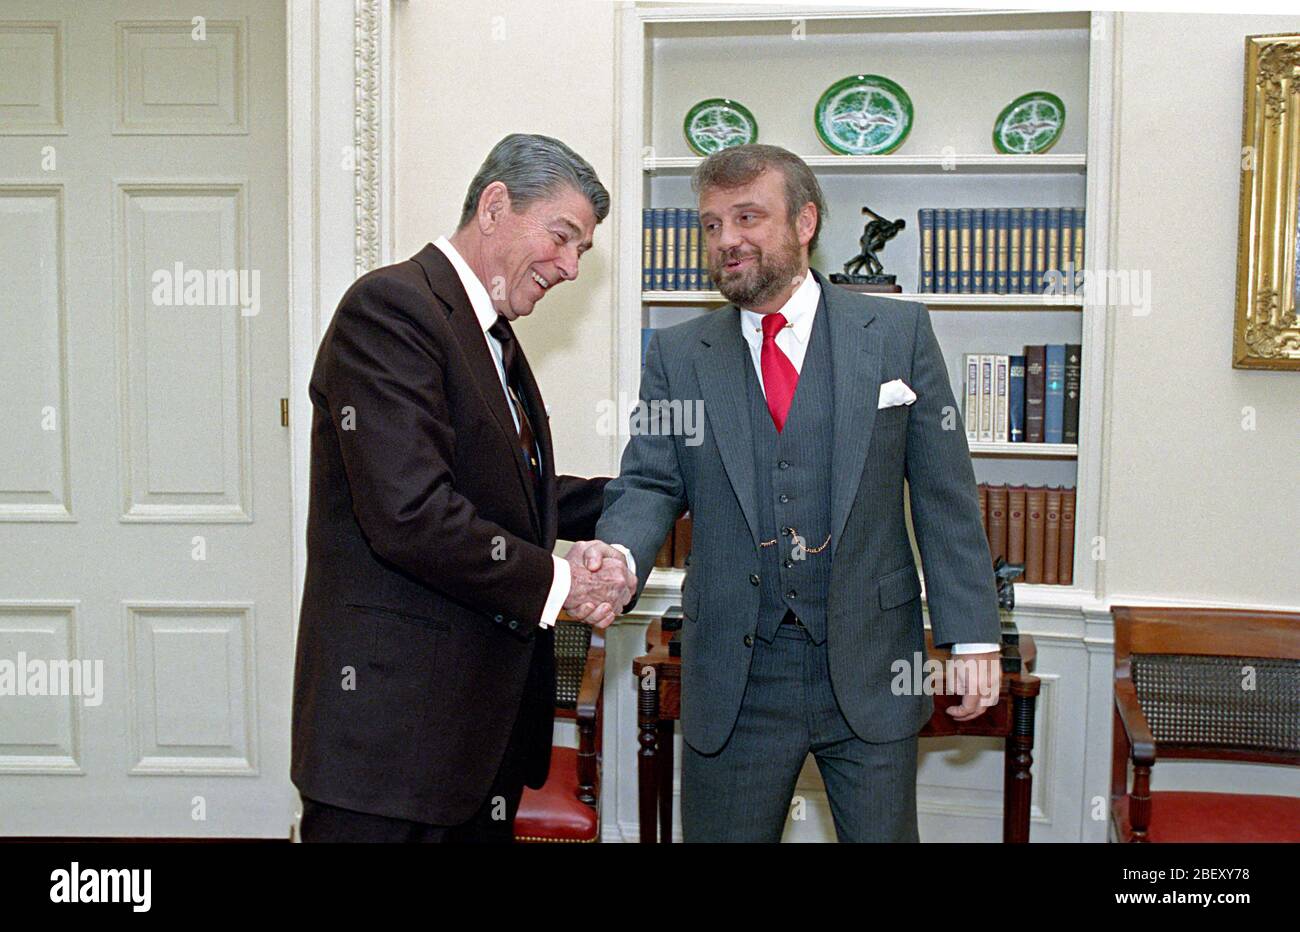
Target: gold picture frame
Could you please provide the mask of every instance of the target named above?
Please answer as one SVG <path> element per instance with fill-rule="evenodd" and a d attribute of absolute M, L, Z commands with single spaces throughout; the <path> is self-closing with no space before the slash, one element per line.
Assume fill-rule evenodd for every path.
<path fill-rule="evenodd" d="M 1300 321 L 1297 317 L 1297 293 L 1300 288 L 1300 244 L 1298 206 L 1300 199 L 1300 34 L 1255 35 L 1246 37 L 1241 196 L 1239 219 L 1237 304 L 1234 317 L 1233 368 L 1300 370 Z"/>

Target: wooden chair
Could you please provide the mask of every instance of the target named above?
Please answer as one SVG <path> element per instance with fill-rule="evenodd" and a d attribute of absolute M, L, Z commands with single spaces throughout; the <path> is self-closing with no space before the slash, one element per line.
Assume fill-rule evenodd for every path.
<path fill-rule="evenodd" d="M 601 755 L 602 701 L 605 655 L 603 634 L 584 623 L 566 619 L 562 614 L 555 627 L 556 691 L 555 718 L 575 720 L 578 731 L 578 748 L 554 746 L 547 782 L 540 790 L 525 789 L 515 821 L 515 839 L 521 842 L 596 842 L 600 836 L 599 801 Z"/>
<path fill-rule="evenodd" d="M 1114 714 L 1112 760 L 1111 823 L 1114 839 L 1126 842 L 1263 842 L 1300 841 L 1300 798 L 1242 793 L 1150 791 L 1151 770 L 1157 758 L 1260 762 L 1300 766 L 1300 614 L 1257 611 L 1116 606 L 1112 608 L 1115 630 Z M 1128 764 L 1133 764 L 1132 788 L 1128 783 Z"/>

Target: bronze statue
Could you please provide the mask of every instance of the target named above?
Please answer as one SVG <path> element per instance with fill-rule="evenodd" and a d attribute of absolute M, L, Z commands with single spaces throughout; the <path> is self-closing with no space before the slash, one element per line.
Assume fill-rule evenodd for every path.
<path fill-rule="evenodd" d="M 831 276 L 831 281 L 844 284 L 894 284 L 897 276 L 884 274 L 883 267 L 878 255 L 888 241 L 906 226 L 904 218 L 889 221 L 864 205 L 861 213 L 874 218 L 867 222 L 859 242 L 861 252 L 843 265 L 843 275 L 837 274 Z M 859 274 L 865 267 L 867 274 Z"/>

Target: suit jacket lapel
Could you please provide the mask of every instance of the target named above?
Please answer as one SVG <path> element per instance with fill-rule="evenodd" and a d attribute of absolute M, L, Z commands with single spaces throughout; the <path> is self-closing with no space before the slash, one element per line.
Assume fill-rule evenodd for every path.
<path fill-rule="evenodd" d="M 436 246 L 429 244 L 413 258 L 423 269 L 434 293 L 447 309 L 449 323 L 467 359 L 476 389 L 489 409 L 513 450 L 518 450 L 518 434 L 496 366 L 472 306 L 456 271 L 447 258 Z M 517 476 L 526 499 L 530 504 L 530 516 L 540 537 L 541 524 L 530 478 L 521 455 L 514 455 Z M 549 461 L 549 431 L 546 436 L 546 447 L 542 447 L 543 454 Z M 543 429 L 534 423 L 535 431 Z M 531 373 L 526 380 L 531 382 Z"/>
<path fill-rule="evenodd" d="M 753 454 L 753 442 L 745 368 L 753 365 L 749 348 L 742 335 L 739 310 L 732 304 L 716 312 L 702 340 L 704 347 L 696 356 L 695 364 L 706 415 L 713 427 L 723 464 L 747 521 L 756 545 L 760 542 L 757 512 Z"/>
<path fill-rule="evenodd" d="M 869 327 L 876 312 L 862 309 L 845 292 L 814 271 L 823 292 L 830 330 L 832 361 L 834 409 L 834 440 L 832 452 L 831 551 L 833 557 L 860 485 L 875 418 L 882 364 L 882 354 L 878 334 Z"/>

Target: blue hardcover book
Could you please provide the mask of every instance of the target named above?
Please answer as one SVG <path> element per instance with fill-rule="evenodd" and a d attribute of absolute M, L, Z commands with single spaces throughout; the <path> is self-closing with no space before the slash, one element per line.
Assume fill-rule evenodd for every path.
<path fill-rule="evenodd" d="M 1035 241 L 1033 225 L 1034 209 L 1027 207 L 1021 211 L 1022 227 L 1021 239 L 1022 247 L 1020 289 L 1022 294 L 1034 294 L 1034 251 Z"/>
<path fill-rule="evenodd" d="M 972 261 L 971 286 L 973 293 L 985 293 L 985 211 L 981 208 L 973 208 L 971 221 L 972 231 L 971 257 Z"/>
<path fill-rule="evenodd" d="M 948 210 L 947 220 L 948 230 L 948 241 L 946 275 L 946 292 L 951 293 L 959 293 L 960 255 L 960 241 L 959 210 L 954 208 Z"/>
<path fill-rule="evenodd" d="M 652 210 L 653 218 L 654 246 L 653 269 L 653 290 L 660 291 L 665 289 L 665 210 L 661 208 L 656 208 Z"/>
<path fill-rule="evenodd" d="M 1047 344 L 1045 352 L 1046 358 L 1044 414 L 1044 443 L 1063 443 L 1064 414 L 1065 352 L 1066 348 L 1064 344 Z"/>
<path fill-rule="evenodd" d="M 677 235 L 679 227 L 678 214 L 680 209 L 673 207 L 665 208 L 665 219 L 664 223 L 665 245 L 664 255 L 665 259 L 663 289 L 668 290 L 674 290 L 678 289 L 677 266 L 678 253 L 677 248 Z"/>
<path fill-rule="evenodd" d="M 1010 355 L 1009 360 L 1008 416 L 1008 442 L 1024 442 L 1025 396 L 1025 355 Z"/>
<path fill-rule="evenodd" d="M 1077 289 L 1080 293 L 1086 284 L 1086 274 L 1084 270 L 1084 248 L 1085 208 L 1074 208 L 1074 233 L 1073 242 Z"/>
<path fill-rule="evenodd" d="M 1043 291 L 1049 290 L 1056 295 L 1064 294 L 1062 264 L 1060 258 L 1060 239 L 1059 235 L 1060 219 L 1060 208 L 1048 208 L 1046 220 L 1046 268 L 1045 272 L 1046 282 Z"/>
<path fill-rule="evenodd" d="M 677 281 L 679 290 L 688 290 L 694 287 L 691 282 L 692 274 L 695 264 L 689 248 L 690 214 L 690 208 L 679 208 L 678 215 L 677 242 Z"/>
<path fill-rule="evenodd" d="M 1021 294 L 1022 231 L 1023 233 L 1022 209 L 1017 207 L 1008 208 L 1008 294 Z"/>
<path fill-rule="evenodd" d="M 996 238 L 996 281 L 995 286 L 997 294 L 1008 294 L 1008 271 L 1009 267 L 1008 246 L 1008 228 L 1009 212 L 1007 208 L 997 208 L 995 212 Z"/>
<path fill-rule="evenodd" d="M 1073 260 L 1073 208 L 1061 208 L 1060 215 L 1058 236 L 1062 287 L 1063 294 L 1069 295 L 1074 293 Z"/>
<path fill-rule="evenodd" d="M 973 265 L 972 260 L 972 208 L 959 208 L 957 212 L 958 216 L 959 242 L 959 261 L 958 292 L 965 294 L 971 293 Z"/>
<path fill-rule="evenodd" d="M 936 208 L 934 212 L 934 265 L 933 292 L 942 294 L 947 292 L 947 219 L 948 211 L 944 208 Z"/>
<path fill-rule="evenodd" d="M 698 245 L 696 257 L 700 287 L 703 291 L 714 288 L 709 271 L 707 247 L 705 240 L 705 235 L 701 225 L 698 210 L 696 210 L 694 216 L 694 222 L 697 229 L 698 239 Z"/>
<path fill-rule="evenodd" d="M 1050 258 L 1048 252 L 1048 208 L 1034 208 L 1033 213 L 1033 272 L 1031 280 L 1031 294 L 1042 294 L 1044 290 L 1044 279 L 1047 271 L 1050 267 Z"/>
<path fill-rule="evenodd" d="M 652 208 L 643 208 L 643 227 L 642 234 L 643 252 L 642 256 L 643 264 L 642 291 L 654 290 L 654 283 L 653 212 Z"/>
<path fill-rule="evenodd" d="M 932 293 L 934 288 L 934 210 L 927 208 L 918 209 L 918 225 L 920 232 L 920 246 L 919 291 L 923 293 Z"/>
<path fill-rule="evenodd" d="M 996 284 L 997 252 L 996 209 L 987 207 L 984 211 L 985 249 L 984 272 L 984 293 L 995 293 Z"/>
<path fill-rule="evenodd" d="M 702 286 L 701 265 L 699 256 L 700 246 L 700 227 L 698 209 L 689 209 L 687 213 L 687 250 L 684 266 L 687 270 L 688 280 L 688 287 L 692 290 L 700 290 Z"/>

